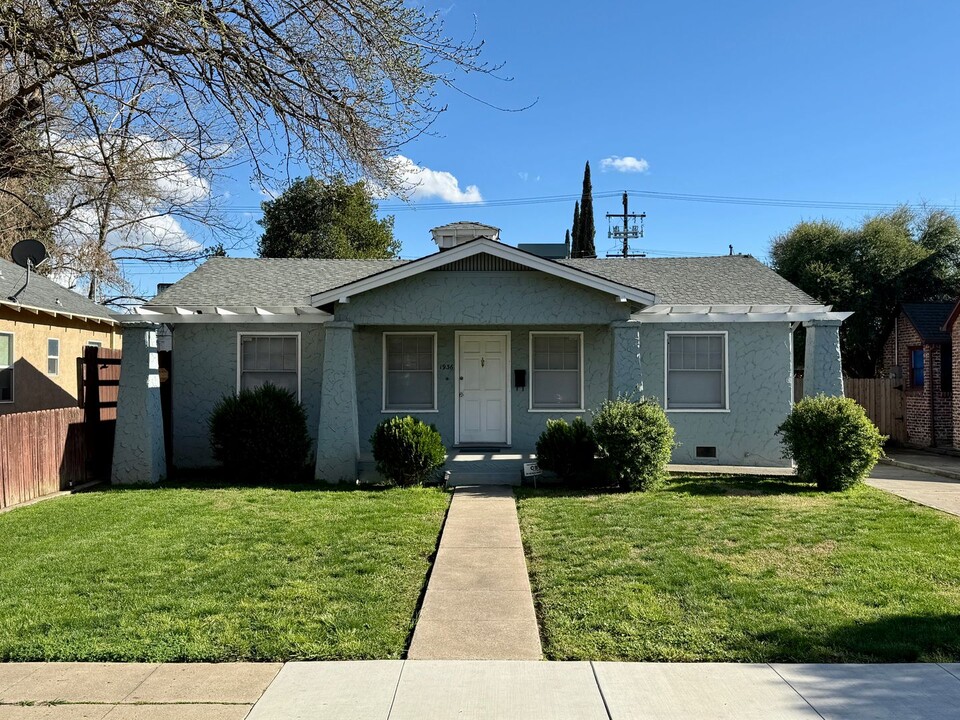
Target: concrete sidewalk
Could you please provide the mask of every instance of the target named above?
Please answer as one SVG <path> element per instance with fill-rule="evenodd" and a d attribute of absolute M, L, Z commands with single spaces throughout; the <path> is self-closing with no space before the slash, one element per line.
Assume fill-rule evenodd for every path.
<path fill-rule="evenodd" d="M 927 472 L 923 472 L 885 463 L 875 466 L 866 482 L 870 485 L 914 502 L 932 507 L 948 513 L 960 516 L 960 482 Z"/>
<path fill-rule="evenodd" d="M 536 660 L 542 656 L 537 622 L 521 540 L 514 496 L 511 487 L 491 486 L 459 486 L 455 491 L 442 532 L 439 548 L 407 657 L 417 660 Z"/>

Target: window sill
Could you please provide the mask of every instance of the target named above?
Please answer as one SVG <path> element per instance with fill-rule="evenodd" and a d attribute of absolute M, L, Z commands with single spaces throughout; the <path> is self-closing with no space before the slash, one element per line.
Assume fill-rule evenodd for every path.
<path fill-rule="evenodd" d="M 732 411 L 728 408 L 665 408 L 666 413 L 728 413 Z"/>
<path fill-rule="evenodd" d="M 528 408 L 528 413 L 582 413 L 586 410 L 582 407 L 580 408 Z"/>
<path fill-rule="evenodd" d="M 438 413 L 438 409 L 390 409 L 382 408 L 380 412 L 383 414 L 402 414 L 400 413 L 413 414 L 417 413 L 421 414 Z"/>

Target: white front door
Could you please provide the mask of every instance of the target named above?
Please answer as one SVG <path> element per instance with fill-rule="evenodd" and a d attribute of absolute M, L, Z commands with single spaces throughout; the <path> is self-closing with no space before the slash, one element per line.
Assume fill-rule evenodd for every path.
<path fill-rule="evenodd" d="M 508 444 L 508 407 L 507 384 L 508 362 L 508 337 L 506 333 L 488 334 L 458 333 L 458 376 L 458 443 Z"/>

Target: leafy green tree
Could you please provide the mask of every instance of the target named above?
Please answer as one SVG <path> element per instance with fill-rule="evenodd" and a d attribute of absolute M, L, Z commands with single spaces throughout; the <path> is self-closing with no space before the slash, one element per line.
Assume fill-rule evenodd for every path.
<path fill-rule="evenodd" d="M 583 180 L 582 196 L 580 203 L 580 236 L 579 240 L 580 254 L 574 257 L 596 257 L 595 240 L 595 229 L 593 205 L 591 175 L 589 162 L 586 162 Z"/>
<path fill-rule="evenodd" d="M 960 295 L 960 226 L 956 217 L 942 210 L 929 211 L 919 214 L 906 206 L 893 211 L 868 217 L 858 227 L 846 227 L 827 220 L 803 222 L 773 240 L 770 254 L 773 269 L 822 303 L 833 305 L 835 310 L 855 312 L 840 329 L 845 372 L 858 377 L 872 377 L 879 371 L 884 342 L 896 319 L 898 304 L 905 302 L 949 301 Z"/>
<path fill-rule="evenodd" d="M 397 257 L 401 244 L 393 235 L 394 217 L 376 218 L 377 205 L 363 180 L 349 185 L 340 176 L 327 183 L 311 176 L 295 180 L 278 198 L 261 203 L 265 215 L 258 222 L 264 229 L 258 248 L 260 257 L 322 258 L 345 259 L 381 259 Z"/>

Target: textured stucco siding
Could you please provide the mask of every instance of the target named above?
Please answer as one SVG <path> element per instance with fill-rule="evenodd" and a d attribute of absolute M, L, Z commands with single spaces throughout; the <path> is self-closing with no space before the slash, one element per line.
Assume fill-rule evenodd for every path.
<path fill-rule="evenodd" d="M 358 325 L 407 325 L 510 326 L 523 325 L 600 324 L 629 319 L 630 307 L 613 296 L 536 271 L 516 272 L 461 272 L 431 271 L 352 297 L 348 304 L 338 304 L 335 312 L 337 321 L 351 321 Z"/>
<path fill-rule="evenodd" d="M 664 399 L 665 333 L 673 331 L 728 332 L 729 412 L 668 412 L 668 418 L 675 429 L 678 446 L 672 455 L 675 463 L 708 463 L 739 465 L 786 466 L 790 463 L 782 458 L 782 448 L 775 431 L 792 409 L 792 350 L 789 323 L 764 323 L 696 324 L 640 324 L 640 360 L 644 395 Z M 696 459 L 696 446 L 716 446 L 717 460 Z"/>
<path fill-rule="evenodd" d="M 383 374 L 383 333 L 396 330 L 409 331 L 437 332 L 437 364 L 440 369 L 437 378 L 437 412 L 410 413 L 437 426 L 446 445 L 452 448 L 455 436 L 455 397 L 458 385 L 454 370 L 455 362 L 455 331 L 510 331 L 511 367 L 507 390 L 512 416 L 512 448 L 518 452 L 532 452 L 548 418 L 561 417 L 571 420 L 578 415 L 589 416 L 589 411 L 597 407 L 608 395 L 610 364 L 610 326 L 580 325 L 534 327 L 465 325 L 461 327 L 411 326 L 366 326 L 357 331 L 355 337 L 359 418 L 359 436 L 362 456 L 370 453 L 369 439 L 377 423 L 388 417 L 404 413 L 382 412 Z M 584 352 L 584 394 L 586 413 L 530 412 L 529 407 L 531 372 L 529 357 L 529 332 L 540 330 L 583 332 Z M 519 390 L 514 387 L 513 374 L 514 369 L 527 369 L 527 389 Z"/>
<path fill-rule="evenodd" d="M 172 412 L 173 461 L 177 468 L 209 467 L 214 464 L 209 445 L 207 422 L 215 403 L 223 396 L 235 392 L 237 387 L 237 333 L 300 333 L 301 400 L 307 411 L 308 429 L 315 440 L 318 426 L 322 370 L 324 326 L 317 324 L 273 325 L 267 324 L 183 324 L 176 326 L 173 335 Z"/>

